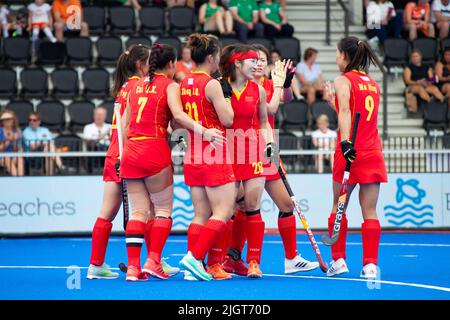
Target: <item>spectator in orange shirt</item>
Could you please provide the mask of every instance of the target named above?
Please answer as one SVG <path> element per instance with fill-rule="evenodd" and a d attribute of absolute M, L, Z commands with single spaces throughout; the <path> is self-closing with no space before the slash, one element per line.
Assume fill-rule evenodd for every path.
<path fill-rule="evenodd" d="M 409 31 L 409 40 L 413 40 L 417 38 L 417 30 L 421 31 L 425 36 L 431 37 L 435 37 L 435 32 L 433 24 L 430 21 L 430 6 L 427 0 L 418 0 L 418 3 L 413 2 L 409 2 L 406 6 L 404 12 L 404 28 Z"/>
<path fill-rule="evenodd" d="M 189 47 L 186 46 L 188 45 L 183 45 L 182 48 L 181 60 L 177 61 L 176 68 L 175 79 L 177 82 L 181 82 L 187 74 L 189 74 L 195 66 L 195 63 L 192 61 L 191 56 L 191 51 Z"/>
<path fill-rule="evenodd" d="M 65 31 L 80 31 L 80 35 L 84 37 L 89 36 L 89 31 L 87 23 L 83 21 L 82 10 L 82 6 L 78 0 L 53 0 L 53 12 L 55 23 L 54 21 L 55 36 L 59 41 L 63 41 L 63 36 Z"/>

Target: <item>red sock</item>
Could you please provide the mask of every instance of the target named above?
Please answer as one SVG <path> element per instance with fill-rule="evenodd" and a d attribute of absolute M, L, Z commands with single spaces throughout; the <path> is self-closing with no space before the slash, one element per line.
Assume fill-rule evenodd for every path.
<path fill-rule="evenodd" d="M 209 250 L 207 264 L 209 266 L 211 266 L 217 263 L 222 263 L 225 254 L 227 249 L 227 244 L 228 244 L 232 228 L 233 220 L 230 219 L 226 225 L 225 231 L 222 234 L 217 240 L 213 247 Z"/>
<path fill-rule="evenodd" d="M 92 234 L 92 247 L 90 263 L 97 266 L 101 266 L 104 262 L 106 251 L 107 246 L 111 231 L 112 227 L 112 223 L 105 219 L 98 217 L 95 223 Z"/>
<path fill-rule="evenodd" d="M 229 244 L 229 247 L 232 248 L 239 250 L 239 252 L 242 252 L 243 248 L 244 247 L 247 235 L 246 234 L 246 225 L 247 217 L 245 213 L 239 210 L 237 210 L 235 214 L 232 230 L 231 237 Z"/>
<path fill-rule="evenodd" d="M 362 231 L 363 253 L 363 265 L 367 264 L 372 263 L 376 265 L 378 264 L 378 252 L 380 239 L 381 231 L 379 220 L 375 219 L 366 219 L 362 225 Z"/>
<path fill-rule="evenodd" d="M 200 234 L 204 226 L 196 223 L 190 223 L 190 224 L 188 228 L 188 251 L 192 251 L 196 244 Z"/>
<path fill-rule="evenodd" d="M 248 246 L 247 247 L 247 255 L 246 260 L 248 264 L 251 260 L 255 260 L 260 264 L 261 252 L 263 241 L 265 228 L 265 224 L 261 217 L 260 213 L 251 215 L 247 215 L 247 221 L 246 226 Z"/>
<path fill-rule="evenodd" d="M 348 226 L 348 221 L 345 214 L 344 213 L 342 218 L 340 232 L 338 239 L 338 240 L 332 247 L 332 259 L 335 261 L 341 258 L 345 259 L 346 257 L 346 238 Z M 331 237 L 333 231 L 334 223 L 336 217 L 336 213 L 331 213 L 331 214 L 328 220 L 328 228 L 329 234 Z"/>
<path fill-rule="evenodd" d="M 295 217 L 292 212 L 284 213 L 280 212 L 280 215 L 278 219 L 278 228 L 283 242 L 285 253 L 285 257 L 288 259 L 293 259 L 297 254 L 296 231 L 296 222 Z"/>
<path fill-rule="evenodd" d="M 140 268 L 141 266 L 140 260 L 140 256 L 142 244 L 144 240 L 144 236 L 146 224 L 140 221 L 134 220 L 130 220 L 127 225 L 126 230 L 126 243 L 128 258 L 128 265 L 131 265 Z"/>
<path fill-rule="evenodd" d="M 154 223 L 154 219 L 149 219 L 146 225 L 145 232 L 144 236 L 147 249 L 147 250 L 148 255 L 150 251 L 151 235 L 152 227 Z"/>
<path fill-rule="evenodd" d="M 202 260 L 205 258 L 206 254 L 212 247 L 216 242 L 222 235 L 226 228 L 226 223 L 222 221 L 213 219 L 209 219 L 202 231 L 192 251 L 193 256 L 198 260 Z"/>
<path fill-rule="evenodd" d="M 163 248 L 166 242 L 171 230 L 172 224 L 172 218 L 166 218 L 156 217 L 152 228 L 149 257 L 157 262 L 161 262 L 161 256 Z"/>

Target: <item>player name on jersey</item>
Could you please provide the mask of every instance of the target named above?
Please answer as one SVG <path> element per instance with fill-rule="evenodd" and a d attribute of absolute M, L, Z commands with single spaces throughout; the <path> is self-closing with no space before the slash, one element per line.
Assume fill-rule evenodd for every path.
<path fill-rule="evenodd" d="M 182 88 L 181 92 L 181 96 L 190 96 L 188 97 L 195 96 L 200 96 L 199 91 L 200 90 L 196 87 L 192 88 Z"/>
<path fill-rule="evenodd" d="M 137 86 L 136 89 L 136 93 L 138 94 L 142 93 L 151 94 L 157 94 L 156 87 L 158 86 L 154 85 L 152 86 Z"/>
<path fill-rule="evenodd" d="M 375 93 L 376 94 L 378 93 L 378 89 L 377 87 L 370 84 L 366 84 L 360 83 L 358 85 L 358 89 L 361 91 L 370 91 Z"/>

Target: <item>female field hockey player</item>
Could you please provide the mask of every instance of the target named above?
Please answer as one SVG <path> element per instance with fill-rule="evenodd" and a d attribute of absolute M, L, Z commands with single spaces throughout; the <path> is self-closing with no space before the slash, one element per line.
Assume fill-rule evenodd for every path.
<path fill-rule="evenodd" d="M 359 199 L 364 221 L 362 225 L 363 257 L 363 268 L 361 272 L 361 277 L 370 278 L 376 278 L 377 274 L 378 252 L 381 230 L 376 211 L 376 207 L 381 183 L 387 182 L 387 175 L 382 151 L 382 147 L 377 128 L 378 111 L 380 98 L 379 85 L 366 73 L 370 65 L 377 62 L 377 58 L 367 44 L 355 37 L 346 37 L 338 43 L 336 53 L 336 62 L 342 74 L 334 80 L 335 96 L 333 101 L 330 84 L 327 84 L 326 93 L 326 98 L 338 113 L 338 122 L 339 126 L 338 141 L 334 157 L 333 178 L 333 209 L 328 221 L 330 237 L 333 230 L 341 184 L 347 162 L 351 162 L 350 178 L 347 192 L 349 197 L 356 184 L 360 184 Z M 340 233 L 337 241 L 332 247 L 332 263 L 327 273 L 328 277 L 348 272 L 347 266 L 345 262 L 346 254 L 346 238 L 348 221 L 344 212 L 342 219 Z M 358 138 L 353 146 L 351 134 L 355 115 L 358 111 L 361 115 L 358 127 Z"/>
<path fill-rule="evenodd" d="M 126 237 L 128 260 L 127 281 L 146 281 L 148 275 L 161 279 L 167 279 L 168 275 L 163 269 L 161 263 L 161 253 L 172 226 L 173 184 L 173 170 L 170 150 L 167 138 L 167 128 L 172 116 L 180 125 L 198 132 L 202 132 L 211 139 L 215 138 L 216 134 L 198 124 L 186 115 L 183 111 L 180 99 L 179 85 L 172 80 L 175 73 L 177 51 L 171 46 L 157 43 L 152 46 L 149 62 L 149 76 L 138 80 L 128 96 L 127 108 L 124 113 L 124 135 L 127 139 L 124 148 L 120 169 L 121 177 L 127 181 L 129 195 L 133 211 L 126 229 Z M 150 247 L 145 265 L 141 271 L 140 255 L 146 227 L 150 216 L 150 210 L 152 203 L 155 215 L 150 237 Z"/>
<path fill-rule="evenodd" d="M 264 167 L 264 174 L 266 177 L 265 189 L 277 206 L 279 210 L 278 221 L 278 226 L 285 250 L 285 274 L 293 273 L 301 271 L 307 271 L 315 269 L 320 265 L 316 262 L 311 262 L 297 255 L 296 230 L 296 221 L 293 212 L 294 208 L 290 197 L 281 180 L 276 164 L 270 163 Z M 281 101 L 288 102 L 292 100 L 291 84 L 294 73 L 291 69 L 293 63 L 289 60 L 285 63 L 280 61 L 275 64 L 276 68 L 283 68 L 278 72 L 286 72 L 286 79 L 282 86 L 274 87 L 273 81 L 268 79 L 265 75 L 268 64 L 269 51 L 263 46 L 256 43 L 253 47 L 257 50 L 259 58 L 254 81 L 260 84 L 266 90 L 267 98 L 268 116 L 270 125 L 274 130 L 274 119 L 279 107 Z M 245 240 L 245 236 L 243 227 L 245 222 L 245 215 L 239 208 L 236 212 L 232 235 L 235 237 L 231 246 L 230 253 L 238 253 L 238 257 L 243 248 Z M 241 259 L 235 259 L 231 256 L 227 256 L 224 262 L 224 269 L 229 272 L 237 273 L 242 275 L 246 268 Z M 279 162 L 283 171 L 284 169 L 280 157 Z"/>
<path fill-rule="evenodd" d="M 225 81 L 221 83 L 210 76 L 218 70 L 220 59 L 220 46 L 216 37 L 196 33 L 189 36 L 188 45 L 191 50 L 191 56 L 197 67 L 181 82 L 181 98 L 184 110 L 194 121 L 218 133 L 213 146 L 208 138 L 206 142 L 199 133 L 189 130 L 189 141 L 184 164 L 185 183 L 190 187 L 195 214 L 194 218 L 188 229 L 188 254 L 181 260 L 180 265 L 187 270 L 185 274 L 185 280 L 219 280 L 230 279 L 231 275 L 223 271 L 221 264 L 224 255 L 218 242 L 223 241 L 228 221 L 233 213 L 236 194 L 236 183 L 232 165 L 228 153 L 225 135 L 225 128 L 232 125 L 234 115 L 230 100 L 231 94 L 231 86 Z M 208 261 L 209 268 L 205 271 L 202 262 L 209 250 Z"/>
<path fill-rule="evenodd" d="M 103 177 L 104 185 L 104 192 L 102 208 L 100 215 L 97 219 L 94 226 L 92 236 L 92 250 L 87 277 L 89 279 L 113 279 L 118 277 L 117 273 L 111 272 L 108 265 L 104 263 L 107 246 L 112 227 L 112 222 L 115 218 L 122 202 L 120 180 L 115 166 L 119 158 L 119 154 L 116 119 L 114 114 L 112 121 L 111 137 L 109 146 L 105 160 Z M 121 104 L 120 115 L 124 112 L 128 95 L 131 89 L 139 79 L 147 75 L 149 68 L 148 62 L 150 55 L 150 48 L 143 45 L 136 45 L 129 48 L 119 57 L 117 64 L 113 90 L 112 93 L 115 98 L 115 102 Z M 178 268 L 173 268 L 163 261 L 164 269 L 170 274 L 174 274 L 178 272 Z M 149 237 L 153 220 L 147 224 L 146 233 L 147 247 L 149 247 Z"/>

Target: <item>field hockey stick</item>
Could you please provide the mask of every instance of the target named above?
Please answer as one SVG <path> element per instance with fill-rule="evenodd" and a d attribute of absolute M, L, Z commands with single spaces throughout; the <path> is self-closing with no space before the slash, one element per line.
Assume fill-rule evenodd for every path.
<path fill-rule="evenodd" d="M 350 174 L 351 162 L 347 161 L 345 169 L 342 183 L 340 191 L 337 206 L 336 215 L 334 223 L 333 230 L 331 238 L 327 235 L 323 235 L 321 239 L 324 244 L 328 246 L 334 245 L 337 241 L 339 236 L 343 215 L 348 198 L 347 190 Z M 352 142 L 355 146 L 358 125 L 360 117 L 359 111 L 355 116 L 352 135 Z"/>
<path fill-rule="evenodd" d="M 307 233 L 309 239 L 311 243 L 315 253 L 321 269 L 323 272 L 327 272 L 328 266 L 323 260 L 319 248 L 312 232 L 306 219 L 306 218 L 302 212 L 293 192 L 281 167 L 281 161 L 279 166 L 278 164 L 278 171 L 285 187 L 291 199 L 295 209 L 296 210 L 302 224 Z"/>
<path fill-rule="evenodd" d="M 123 147 L 123 139 L 122 134 L 121 117 L 120 113 L 121 103 L 114 103 L 114 110 L 116 118 L 116 122 L 118 138 L 119 154 L 119 160 L 122 161 Z M 123 210 L 123 227 L 125 231 L 129 218 L 129 211 L 128 196 L 126 183 L 125 179 L 121 179 L 121 190 Z"/>

